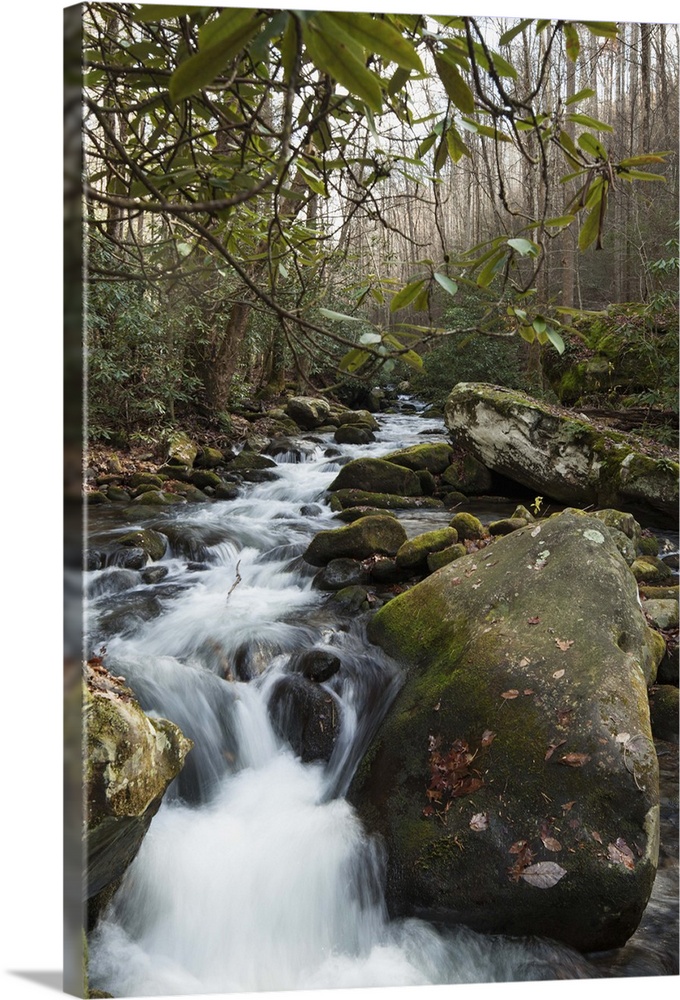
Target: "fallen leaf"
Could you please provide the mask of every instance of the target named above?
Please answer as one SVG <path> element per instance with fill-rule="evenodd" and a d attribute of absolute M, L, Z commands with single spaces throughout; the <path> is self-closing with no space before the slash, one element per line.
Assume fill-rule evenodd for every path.
<path fill-rule="evenodd" d="M 545 755 L 544 760 L 549 760 L 552 756 L 555 750 L 566 743 L 566 738 L 558 741 L 551 743 Z"/>
<path fill-rule="evenodd" d="M 568 650 L 574 643 L 574 640 L 562 640 L 556 638 L 554 641 L 559 648 L 564 651 Z"/>
<path fill-rule="evenodd" d="M 529 658 L 525 656 L 520 660 L 519 665 L 520 667 L 524 667 L 530 664 L 530 662 L 531 662 Z"/>
<path fill-rule="evenodd" d="M 527 846 L 527 840 L 519 840 L 511 845 L 509 849 L 509 853 L 514 854 L 518 854 L 522 853 Z"/>
<path fill-rule="evenodd" d="M 622 838 L 618 838 L 615 844 L 608 844 L 608 852 L 610 860 L 616 863 L 622 864 L 630 870 L 634 870 L 635 864 L 634 857 L 632 852 L 628 846 Z"/>
<path fill-rule="evenodd" d="M 533 625 L 539 624 L 541 620 L 539 616 L 534 616 L 536 617 L 531 617 L 527 619 L 528 624 Z"/>
<path fill-rule="evenodd" d="M 530 696 L 536 693 L 533 689 L 524 689 L 523 694 L 526 696 Z"/>
<path fill-rule="evenodd" d="M 591 759 L 590 755 L 581 753 L 570 753 L 560 758 L 559 762 L 571 767 L 581 767 Z"/>
<path fill-rule="evenodd" d="M 472 584 L 472 589 L 477 589 L 481 586 L 481 582 L 476 582 L 478 583 Z"/>
<path fill-rule="evenodd" d="M 459 585 L 462 581 L 462 579 L 458 577 L 451 579 L 451 584 L 454 585 Z"/>
<path fill-rule="evenodd" d="M 568 872 L 555 862 L 542 862 L 529 866 L 521 873 L 520 877 L 535 887 L 545 889 L 552 887 L 558 883 Z"/>
<path fill-rule="evenodd" d="M 593 830 L 592 832 L 591 830 L 591 835 L 594 840 L 600 844 L 604 844 L 603 843 L 601 836 L 598 831 Z"/>
<path fill-rule="evenodd" d="M 519 691 L 515 689 L 511 689 L 502 693 L 501 697 L 506 700 L 511 700 L 517 698 L 519 695 Z"/>
<path fill-rule="evenodd" d="M 547 836 L 541 838 L 543 844 L 546 849 L 552 852 L 558 852 L 562 850 L 562 846 L 560 842 L 553 837 Z"/>
<path fill-rule="evenodd" d="M 433 711 L 438 711 L 440 710 L 441 702 L 440 700 L 433 708 Z"/>
<path fill-rule="evenodd" d="M 572 809 L 575 804 L 576 800 L 572 800 L 572 801 L 562 804 L 561 808 L 562 808 L 563 812 L 568 812 Z"/>
<path fill-rule="evenodd" d="M 571 718 L 573 713 L 573 709 L 562 709 L 558 711 L 557 716 L 558 720 L 558 724 L 563 726 L 571 722 Z"/>
<path fill-rule="evenodd" d="M 481 832 L 487 830 L 489 826 L 489 821 L 488 814 L 481 812 L 473 815 L 470 821 L 469 825 L 472 830 L 476 832 Z"/>
<path fill-rule="evenodd" d="M 565 669 L 561 669 L 556 671 L 552 675 L 554 679 L 560 679 L 565 673 Z"/>
<path fill-rule="evenodd" d="M 430 804 L 429 806 L 424 807 L 422 811 L 423 816 L 428 818 L 432 816 L 435 812 L 434 808 Z"/>
<path fill-rule="evenodd" d="M 496 735 L 494 732 L 487 729 L 482 735 L 481 740 L 481 746 L 486 747 L 490 745 L 494 740 Z"/>

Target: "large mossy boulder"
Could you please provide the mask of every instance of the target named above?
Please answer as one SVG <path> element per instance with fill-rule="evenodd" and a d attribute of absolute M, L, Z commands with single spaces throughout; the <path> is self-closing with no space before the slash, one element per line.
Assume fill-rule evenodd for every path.
<path fill-rule="evenodd" d="M 197 445 L 193 442 L 187 434 L 181 431 L 177 431 L 170 434 L 167 441 L 167 447 L 166 464 L 173 466 L 178 466 L 191 467 L 196 459 L 199 450 Z"/>
<path fill-rule="evenodd" d="M 361 458 L 350 462 L 343 466 L 329 487 L 330 491 L 345 489 L 357 489 L 372 493 L 382 493 L 409 497 L 420 496 L 422 492 L 420 481 L 415 471 L 382 459 L 368 458 Z"/>
<path fill-rule="evenodd" d="M 387 851 L 387 901 L 392 915 L 415 915 L 446 924 L 464 923 L 482 932 L 547 935 L 587 951 L 621 946 L 637 927 L 653 885 L 658 855 L 658 767 L 651 736 L 647 688 L 654 678 L 660 651 L 639 607 L 635 581 L 603 524 L 595 519 L 563 515 L 496 540 L 486 550 L 460 558 L 385 605 L 369 623 L 369 637 L 405 666 L 405 681 L 355 777 L 349 796 L 370 831 L 381 834 Z"/>
<path fill-rule="evenodd" d="M 312 540 L 304 554 L 305 561 L 315 566 L 324 566 L 333 560 L 346 559 L 362 560 L 374 554 L 394 556 L 406 539 L 406 533 L 402 525 L 396 518 L 378 515 L 361 518 L 345 527 L 321 531 Z"/>
<path fill-rule="evenodd" d="M 655 458 L 641 453 L 632 438 L 622 433 L 602 430 L 564 408 L 540 402 L 521 392 L 483 383 L 458 383 L 445 403 L 446 422 L 455 443 L 466 448 L 487 467 L 540 494 L 568 504 L 628 508 L 650 508 L 676 521 L 678 506 L 678 484 L 680 466 L 667 458 Z"/>
<path fill-rule="evenodd" d="M 146 715 L 122 680 L 111 675 L 100 663 L 88 664 L 84 688 L 83 714 L 85 737 L 84 769 L 85 801 L 85 822 L 84 837 L 87 856 L 86 897 L 96 902 L 108 888 L 116 885 L 135 856 L 168 786 L 180 771 L 192 744 L 173 723 Z"/>
<path fill-rule="evenodd" d="M 385 460 L 415 471 L 425 470 L 434 475 L 439 475 L 447 469 L 453 455 L 453 447 L 443 442 L 428 444 L 419 444 L 391 452 L 384 456 Z"/>
<path fill-rule="evenodd" d="M 153 561 L 160 560 L 165 553 L 168 545 L 167 537 L 154 529 L 149 528 L 145 529 L 138 529 L 124 534 L 117 539 L 118 546 L 127 549 L 141 549 L 147 558 Z"/>

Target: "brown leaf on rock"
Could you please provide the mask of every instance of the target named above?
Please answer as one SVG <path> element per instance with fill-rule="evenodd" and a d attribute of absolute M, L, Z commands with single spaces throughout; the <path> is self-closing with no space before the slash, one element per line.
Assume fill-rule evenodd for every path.
<path fill-rule="evenodd" d="M 551 758 L 555 750 L 566 743 L 566 739 L 561 739 L 550 744 L 544 758 L 546 761 Z"/>
<path fill-rule="evenodd" d="M 582 753 L 569 753 L 560 758 L 560 763 L 564 764 L 571 767 L 581 767 L 591 759 L 590 755 Z"/>
<path fill-rule="evenodd" d="M 618 838 L 614 844 L 608 844 L 608 851 L 609 857 L 613 862 L 623 864 L 628 870 L 633 870 L 635 866 L 635 859 L 632 851 L 628 846 L 623 838 Z"/>
<path fill-rule="evenodd" d="M 558 724 L 563 726 L 568 725 L 571 721 L 573 713 L 573 709 L 560 709 L 557 714 Z"/>
<path fill-rule="evenodd" d="M 555 671 L 552 675 L 554 679 L 559 679 L 564 676 L 565 672 L 564 668 L 559 670 Z"/>
<path fill-rule="evenodd" d="M 508 700 L 513 700 L 519 696 L 519 691 L 515 689 L 511 689 L 501 694 L 501 698 Z"/>
<path fill-rule="evenodd" d="M 519 854 L 523 852 L 526 848 L 528 846 L 528 842 L 523 839 L 513 843 L 509 849 L 509 853 L 514 854 Z"/>
<path fill-rule="evenodd" d="M 496 733 L 492 731 L 487 729 L 482 735 L 481 740 L 481 747 L 488 747 L 493 741 L 495 739 Z"/>
<path fill-rule="evenodd" d="M 533 689 L 524 689 L 523 693 L 525 697 L 526 696 L 530 696 L 536 693 Z"/>
<path fill-rule="evenodd" d="M 592 832 L 591 830 L 591 835 L 594 840 L 600 844 L 603 844 L 602 838 L 598 831 L 593 830 Z"/>
<path fill-rule="evenodd" d="M 541 838 L 543 844 L 546 849 L 552 852 L 558 852 L 562 850 L 562 846 L 560 842 L 555 838 L 550 836 L 546 836 Z"/>
<path fill-rule="evenodd" d="M 553 887 L 567 874 L 566 870 L 556 863 L 548 861 L 535 864 L 527 867 L 519 876 L 534 887 L 545 889 Z"/>
<path fill-rule="evenodd" d="M 535 625 L 539 623 L 540 623 L 541 620 L 539 616 L 534 616 L 536 617 L 531 617 L 527 619 L 527 623 L 531 625 Z"/>
<path fill-rule="evenodd" d="M 574 640 L 562 640 L 556 638 L 554 641 L 559 648 L 564 651 L 568 650 L 574 643 Z"/>
<path fill-rule="evenodd" d="M 561 809 L 562 807 L 563 812 L 567 813 L 568 812 L 572 809 L 576 802 L 576 800 L 573 800 L 566 803 L 562 804 Z"/>
<path fill-rule="evenodd" d="M 530 664 L 531 660 L 528 657 L 524 656 L 520 661 L 519 663 L 519 667 L 524 667 Z"/>
<path fill-rule="evenodd" d="M 509 849 L 509 853 L 516 855 L 516 862 L 508 869 L 508 873 L 513 881 L 518 881 L 525 869 L 532 863 L 534 856 L 526 840 L 521 840 L 514 843 Z"/>

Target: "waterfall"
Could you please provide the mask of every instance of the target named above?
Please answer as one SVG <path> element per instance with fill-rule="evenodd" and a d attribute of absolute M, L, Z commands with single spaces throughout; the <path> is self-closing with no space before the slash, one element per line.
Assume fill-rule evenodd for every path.
<path fill-rule="evenodd" d="M 168 573 L 154 586 L 142 585 L 139 572 L 112 567 L 89 572 L 87 614 L 92 651 L 105 644 L 107 667 L 124 676 L 147 712 L 172 719 L 195 743 L 183 771 L 171 787 L 119 889 L 90 938 L 90 984 L 120 996 L 486 982 L 600 975 L 583 958 L 557 945 L 479 936 L 463 929 L 443 932 L 420 920 L 389 920 L 383 897 L 384 860 L 380 843 L 368 837 L 343 795 L 369 740 L 400 684 L 395 666 L 366 640 L 361 621 L 349 621 L 323 607 L 328 597 L 312 587 L 313 570 L 300 557 L 315 531 L 336 525 L 324 496 L 343 459 L 376 455 L 425 440 L 441 430 L 437 421 L 403 415 L 383 417 L 376 441 L 367 446 L 340 446 L 329 456 L 321 446 L 278 455 L 275 480 L 246 486 L 237 500 L 178 508 L 137 525 L 171 528 L 171 544 L 160 564 Z M 329 651 L 341 660 L 342 670 L 321 685 L 340 718 L 340 729 L 329 762 L 302 763 L 272 723 L 267 703 L 275 684 L 287 675 L 293 653 L 311 649 Z M 302 506 L 317 504 L 318 514 L 302 515 Z M 427 512 L 435 524 L 451 515 Z"/>

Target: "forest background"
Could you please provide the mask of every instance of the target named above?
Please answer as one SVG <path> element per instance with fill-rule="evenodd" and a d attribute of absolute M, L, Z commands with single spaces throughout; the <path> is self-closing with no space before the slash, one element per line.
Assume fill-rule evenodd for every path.
<path fill-rule="evenodd" d="M 3 411 L 4 443 L 9 453 L 3 502 L 5 563 L 11 574 L 10 596 L 4 602 L 7 639 L 5 694 L 10 711 L 5 733 L 13 764 L 4 769 L 5 802 L 11 803 L 13 822 L 4 828 L 7 868 L 3 882 L 5 920 L 0 957 L 0 978 L 5 994 L 24 1000 L 38 1000 L 58 990 L 61 965 L 61 777 L 62 511 L 58 497 L 62 463 L 61 388 L 62 355 L 61 322 L 62 109 L 61 80 L 62 3 L 58 0 L 33 0 L 21 9 L 30 25 L 30 53 L 25 35 L 9 40 L 0 70 L 11 126 L 6 132 L 2 170 L 6 249 L 3 271 L 6 292 Z M 674 2 L 660 2 L 644 12 L 630 0 L 582 0 L 506 2 L 469 0 L 465 11 L 478 15 L 587 18 L 595 16 L 634 22 L 642 12 L 657 22 L 677 19 Z M 637 982 L 608 981 L 603 983 L 551 984 L 551 989 L 569 997 L 575 991 L 627 999 L 640 990 Z M 505 987 L 459 987 L 460 997 L 501 997 L 512 1000 L 541 984 L 517 984 Z M 375 990 L 333 995 L 334 1000 L 374 1000 Z M 375 1 L 370 10 L 410 10 L 412 4 Z M 399 997 L 436 997 L 435 990 L 400 991 Z M 19 469 L 37 480 L 31 487 L 16 485 Z M 33 463 L 17 465 L 16 455 L 30 446 Z M 39 647 L 30 641 L 39 624 Z M 670 981 L 654 982 L 658 989 L 669 989 Z M 29 884 L 39 887 L 39 906 Z M 369 9 L 364 3 L 355 3 L 354 9 Z M 346 4 L 326 4 L 341 10 Z M 435 1 L 429 9 L 445 7 Z M 302 1000 L 315 1000 L 307 992 Z"/>

